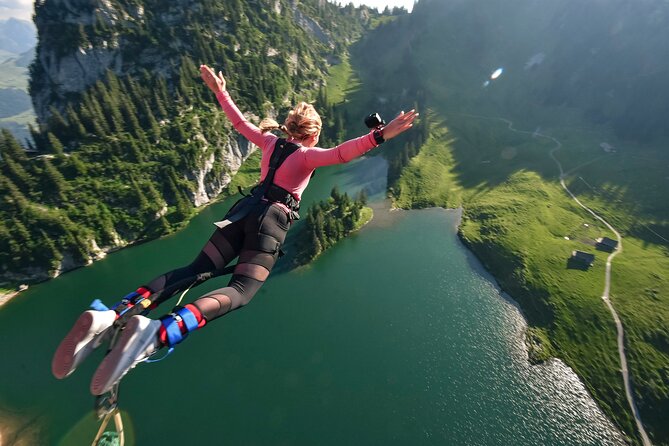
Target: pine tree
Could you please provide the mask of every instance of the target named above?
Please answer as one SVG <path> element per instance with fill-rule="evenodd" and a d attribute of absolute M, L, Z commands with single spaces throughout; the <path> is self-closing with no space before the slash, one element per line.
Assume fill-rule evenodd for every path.
<path fill-rule="evenodd" d="M 14 241 L 18 244 L 19 248 L 17 253 L 22 257 L 26 256 L 26 254 L 30 252 L 30 247 L 32 244 L 32 238 L 30 233 L 22 222 L 15 218 L 11 218 L 10 232 L 12 237 Z"/>
<path fill-rule="evenodd" d="M 56 246 L 54 242 L 47 234 L 44 230 L 40 230 L 38 238 L 38 246 L 40 246 L 40 251 L 44 259 L 53 265 L 53 264 L 62 260 L 63 256 Z"/>
<path fill-rule="evenodd" d="M 124 152 L 129 154 L 132 161 L 137 162 L 135 163 L 140 163 L 144 162 L 144 155 L 138 146 L 135 140 L 130 138 L 124 140 L 122 144 L 124 149 Z"/>
<path fill-rule="evenodd" d="M 96 84 L 96 89 L 101 100 L 101 105 L 104 111 L 111 130 L 112 129 L 116 132 L 124 132 L 123 118 L 119 108 L 119 105 L 116 98 L 100 80 Z"/>
<path fill-rule="evenodd" d="M 15 183 L 23 193 L 29 194 L 34 186 L 34 181 L 22 165 L 16 162 L 12 158 L 8 157 L 5 160 L 4 171 L 9 179 Z"/>
<path fill-rule="evenodd" d="M 176 214 L 179 219 L 183 219 L 190 215 L 191 209 L 190 203 L 182 191 L 178 188 L 176 174 L 173 168 L 166 169 L 168 176 L 167 181 L 167 185 L 173 197 L 176 207 Z"/>
<path fill-rule="evenodd" d="M 28 159 L 24 149 L 9 130 L 2 128 L 0 131 L 0 154 L 3 160 L 11 159 L 18 163 L 23 163 Z"/>
<path fill-rule="evenodd" d="M 355 202 L 361 206 L 365 206 L 367 203 L 368 198 L 366 189 L 365 188 L 361 189 Z"/>
<path fill-rule="evenodd" d="M 60 157 L 64 156 L 64 150 L 63 145 L 59 139 L 52 132 L 48 132 L 47 137 L 49 144 L 50 152 Z"/>
<path fill-rule="evenodd" d="M 78 154 L 72 153 L 68 158 L 68 165 L 72 167 L 73 176 L 77 177 L 78 176 L 82 176 L 86 175 L 87 171 L 88 170 L 86 166 L 82 161 Z"/>
<path fill-rule="evenodd" d="M 50 190 L 54 196 L 58 198 L 62 202 L 67 202 L 67 197 L 66 193 L 69 189 L 67 182 L 63 176 L 53 165 L 48 159 L 44 158 L 43 161 L 44 167 L 44 171 L 47 181 L 47 185 L 46 190 Z"/>
<path fill-rule="evenodd" d="M 51 106 L 49 109 L 50 115 L 47 126 L 50 131 L 62 137 L 68 136 L 69 131 L 69 126 L 68 124 L 61 114 L 55 107 Z"/>
<path fill-rule="evenodd" d="M 12 209 L 13 213 L 19 215 L 23 214 L 29 208 L 29 202 L 17 187 L 12 182 L 9 178 L 0 176 L 0 190 L 3 190 L 4 199 L 3 200 L 3 208 L 5 204 L 8 210 Z"/>
<path fill-rule="evenodd" d="M 120 101 L 121 105 L 120 109 L 123 117 L 123 121 L 126 123 L 126 127 L 128 131 L 132 133 L 135 137 L 140 138 L 144 135 L 143 129 L 142 128 L 137 117 L 137 112 L 135 107 L 130 101 L 126 95 L 123 95 Z"/>
<path fill-rule="evenodd" d="M 66 109 L 66 115 L 69 126 L 69 131 L 67 136 L 68 140 L 75 141 L 80 141 L 85 138 L 87 134 L 86 130 L 81 121 L 77 113 L 73 109 L 72 105 L 68 105 Z"/>

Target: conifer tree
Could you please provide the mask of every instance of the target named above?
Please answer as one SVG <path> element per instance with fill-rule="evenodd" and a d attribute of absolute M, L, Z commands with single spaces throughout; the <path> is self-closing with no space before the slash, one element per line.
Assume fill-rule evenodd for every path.
<path fill-rule="evenodd" d="M 134 135 L 135 137 L 140 138 L 142 137 L 144 133 L 142 128 L 137 117 L 137 112 L 135 107 L 130 101 L 126 95 L 123 95 L 120 100 L 121 105 L 120 108 L 123 120 L 126 124 L 126 129 Z"/>
<path fill-rule="evenodd" d="M 30 233 L 22 222 L 15 218 L 11 218 L 12 223 L 10 226 L 10 230 L 11 236 L 16 243 L 17 243 L 19 248 L 17 253 L 22 257 L 26 257 L 26 254 L 30 252 L 30 247 L 32 244 L 32 238 Z"/>
<path fill-rule="evenodd" d="M 101 105 L 105 113 L 105 114 L 111 130 L 112 129 L 116 132 L 124 132 L 123 118 L 119 108 L 119 105 L 116 98 L 102 82 L 98 81 L 96 84 L 96 89 L 101 100 Z"/>
<path fill-rule="evenodd" d="M 68 158 L 68 165 L 72 167 L 73 177 L 86 175 L 87 171 L 87 167 L 86 166 L 77 153 L 72 153 Z"/>
<path fill-rule="evenodd" d="M 50 116 L 48 119 L 48 129 L 52 132 L 62 137 L 66 137 L 69 132 L 69 126 L 68 124 L 61 114 L 55 107 L 52 106 L 49 108 Z"/>
<path fill-rule="evenodd" d="M 144 155 L 138 146 L 135 139 L 128 138 L 123 141 L 124 152 L 129 154 L 131 160 L 137 163 L 141 163 L 144 162 Z"/>
<path fill-rule="evenodd" d="M 3 220 L 0 220 L 0 273 L 5 272 L 9 266 L 11 261 L 10 250 L 10 243 L 11 235 L 5 224 Z"/>
<path fill-rule="evenodd" d="M 0 154 L 3 160 L 10 158 L 18 163 L 23 163 L 28 159 L 24 149 L 9 130 L 2 128 L 0 131 Z"/>
<path fill-rule="evenodd" d="M 47 235 L 45 231 L 40 229 L 38 239 L 38 246 L 40 246 L 40 251 L 43 257 L 47 262 L 54 263 L 62 261 L 63 256 L 57 248 L 53 240 Z"/>
<path fill-rule="evenodd" d="M 0 176 L 0 188 L 3 192 L 4 197 L 3 202 L 3 207 L 7 206 L 8 211 L 10 208 L 14 214 L 21 215 L 28 209 L 29 203 L 28 201 L 18 188 L 14 185 L 10 179 L 2 176 Z"/>
<path fill-rule="evenodd" d="M 364 188 L 362 189 L 361 189 L 356 200 L 357 203 L 361 206 L 365 206 L 367 203 L 368 198 L 366 189 Z"/>
<path fill-rule="evenodd" d="M 138 206 L 140 210 L 146 210 L 149 206 L 149 202 L 146 197 L 142 190 L 137 182 L 134 177 L 131 177 L 131 183 L 134 189 L 137 200 Z"/>
<path fill-rule="evenodd" d="M 50 152 L 60 157 L 64 156 L 64 150 L 63 145 L 59 139 L 52 132 L 48 132 L 47 137 L 49 144 Z"/>
<path fill-rule="evenodd" d="M 62 202 L 66 202 L 67 198 L 66 193 L 69 189 L 67 182 L 63 176 L 53 165 L 48 159 L 43 158 L 44 171 L 47 181 L 47 186 L 45 190 L 49 190 L 52 191 L 52 195 L 58 198 Z"/>
<path fill-rule="evenodd" d="M 154 141 L 158 141 L 161 136 L 161 131 L 160 126 L 155 118 L 147 101 L 145 100 L 141 101 L 142 106 L 142 110 L 146 119 L 146 121 L 150 130 L 150 134 Z"/>
<path fill-rule="evenodd" d="M 4 168 L 3 170 L 7 176 L 7 178 L 14 182 L 20 189 L 24 193 L 29 194 L 34 185 L 34 180 L 23 167 L 22 165 L 16 162 L 12 158 L 8 157 L 4 161 Z"/>
<path fill-rule="evenodd" d="M 69 127 L 68 138 L 69 140 L 80 141 L 85 137 L 87 133 L 85 128 L 82 123 L 78 115 L 74 110 L 71 104 L 66 107 L 66 115 Z"/>
<path fill-rule="evenodd" d="M 103 110 L 93 91 L 89 91 L 84 96 L 84 105 L 89 111 L 94 128 L 92 129 L 98 137 L 102 137 L 111 134 L 111 128 L 106 118 Z"/>

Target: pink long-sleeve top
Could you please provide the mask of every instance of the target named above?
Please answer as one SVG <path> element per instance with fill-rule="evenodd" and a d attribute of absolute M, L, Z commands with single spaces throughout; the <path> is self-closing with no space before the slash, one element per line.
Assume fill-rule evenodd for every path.
<path fill-rule="evenodd" d="M 300 145 L 299 149 L 287 158 L 275 174 L 274 183 L 292 194 L 299 201 L 303 192 L 307 186 L 314 170 L 318 167 L 348 162 L 377 146 L 371 132 L 369 134 L 347 141 L 331 149 L 324 149 L 316 147 L 305 147 Z M 278 137 L 270 132 L 262 133 L 259 128 L 247 121 L 230 97 L 226 90 L 215 94 L 226 115 L 236 129 L 252 143 L 259 147 L 262 153 L 261 166 L 261 182 L 265 178 L 269 170 L 269 162 Z"/>

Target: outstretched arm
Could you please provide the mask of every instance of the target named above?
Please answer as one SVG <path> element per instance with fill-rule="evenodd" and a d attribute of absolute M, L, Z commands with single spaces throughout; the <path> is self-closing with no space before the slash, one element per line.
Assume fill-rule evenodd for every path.
<path fill-rule="evenodd" d="M 345 142 L 332 149 L 310 148 L 304 152 L 305 160 L 306 165 L 311 169 L 333 164 L 346 163 L 357 157 L 361 156 L 373 148 L 378 146 L 371 132 L 368 134 Z M 407 113 L 402 112 L 387 125 L 383 128 L 382 132 L 384 140 L 386 141 L 395 137 L 412 127 L 414 119 L 419 115 L 414 109 Z"/>
<path fill-rule="evenodd" d="M 263 134 L 258 127 L 249 122 L 243 115 L 232 100 L 225 88 L 226 82 L 221 71 L 217 76 L 211 68 L 205 65 L 201 65 L 200 68 L 202 78 L 206 84 L 214 93 L 226 115 L 236 130 L 254 144 L 263 149 L 265 138 L 271 134 Z"/>

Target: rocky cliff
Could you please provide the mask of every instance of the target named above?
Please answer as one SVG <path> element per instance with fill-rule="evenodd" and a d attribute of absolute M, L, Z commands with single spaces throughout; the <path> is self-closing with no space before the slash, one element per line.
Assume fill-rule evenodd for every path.
<path fill-rule="evenodd" d="M 175 230 L 193 215 L 193 208 L 209 202 L 223 191 L 253 148 L 230 127 L 213 96 L 199 79 L 198 65 L 205 63 L 223 71 L 234 99 L 252 122 L 263 116 L 283 114 L 295 97 L 313 99 L 329 66 L 368 25 L 376 13 L 350 5 L 343 8 L 321 0 L 231 0 L 223 2 L 211 0 L 38 0 L 34 8 L 39 41 L 31 68 L 30 91 L 39 124 L 32 132 L 36 156 L 26 157 L 9 134 L 3 133 L 0 143 L 0 193 L 7 198 L 0 212 L 0 280 L 42 279 L 89 262 L 133 241 L 155 237 Z"/>

